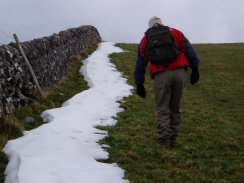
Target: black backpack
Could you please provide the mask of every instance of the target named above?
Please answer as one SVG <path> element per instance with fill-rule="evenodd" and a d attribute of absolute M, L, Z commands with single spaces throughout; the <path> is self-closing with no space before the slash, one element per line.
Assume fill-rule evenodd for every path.
<path fill-rule="evenodd" d="M 168 67 L 168 65 L 177 59 L 178 55 L 178 50 L 175 42 L 170 32 L 169 27 L 157 24 L 147 30 L 146 35 L 147 42 L 146 47 L 146 52 L 148 56 L 151 63 L 158 65 L 163 65 L 164 67 Z"/>

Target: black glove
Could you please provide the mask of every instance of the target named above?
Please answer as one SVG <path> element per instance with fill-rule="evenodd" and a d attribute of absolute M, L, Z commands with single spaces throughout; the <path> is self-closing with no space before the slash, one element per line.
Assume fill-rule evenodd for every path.
<path fill-rule="evenodd" d="M 136 91 L 139 96 L 143 98 L 147 97 L 146 96 L 146 92 L 143 84 L 137 84 L 137 88 Z"/>
<path fill-rule="evenodd" d="M 196 66 L 192 68 L 192 70 L 190 78 L 190 83 L 193 85 L 198 82 L 199 78 L 200 78 L 199 73 L 198 67 Z"/>

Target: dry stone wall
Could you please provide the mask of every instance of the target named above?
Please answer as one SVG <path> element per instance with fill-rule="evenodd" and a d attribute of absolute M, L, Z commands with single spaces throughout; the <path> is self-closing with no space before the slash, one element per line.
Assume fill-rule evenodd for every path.
<path fill-rule="evenodd" d="M 45 37 L 26 42 L 21 43 L 24 51 L 32 67 L 42 89 L 46 89 L 57 83 L 65 73 L 67 69 L 70 57 L 82 52 L 91 45 L 95 43 L 101 42 L 101 38 L 96 28 L 88 25 L 59 32 L 58 34 L 54 34 L 49 37 Z M 9 113 L 15 108 L 26 103 L 33 98 L 37 90 L 27 66 L 18 48 L 17 44 L 13 43 L 0 46 L 0 121 L 3 121 L 4 116 Z"/>

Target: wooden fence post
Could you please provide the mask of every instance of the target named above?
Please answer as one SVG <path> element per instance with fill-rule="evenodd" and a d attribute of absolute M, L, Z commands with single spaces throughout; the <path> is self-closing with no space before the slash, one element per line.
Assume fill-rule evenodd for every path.
<path fill-rule="evenodd" d="M 43 95 L 43 94 L 40 86 L 33 70 L 32 67 L 29 62 L 24 52 L 22 47 L 16 34 L 13 34 L 13 35 L 15 39 L 19 49 L 23 57 L 26 64 L 27 65 L 33 79 L 35 84 L 36 85 L 39 92 L 42 97 Z"/>

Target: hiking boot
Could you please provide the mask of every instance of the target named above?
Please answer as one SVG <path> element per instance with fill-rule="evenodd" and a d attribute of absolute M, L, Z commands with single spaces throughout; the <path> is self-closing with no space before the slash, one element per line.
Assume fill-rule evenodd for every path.
<path fill-rule="evenodd" d="M 166 140 L 161 140 L 160 139 L 159 144 L 165 148 L 165 149 L 169 149 L 170 147 L 170 140 L 168 139 L 164 139 Z"/>

